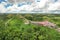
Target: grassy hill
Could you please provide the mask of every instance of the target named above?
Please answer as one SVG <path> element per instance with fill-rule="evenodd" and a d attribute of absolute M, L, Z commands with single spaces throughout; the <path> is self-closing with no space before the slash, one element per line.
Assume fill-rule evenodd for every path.
<path fill-rule="evenodd" d="M 39 16 L 39 17 L 37 15 L 32 16 L 32 15 L 28 15 L 26 14 L 26 15 L 23 15 L 22 16 L 18 14 L 18 15 L 15 15 L 15 14 L 9 14 L 8 15 L 6 14 L 6 15 L 2 15 L 0 16 L 0 40 L 60 40 L 60 33 L 53 29 L 51 29 L 47 27 L 44 27 L 44 26 L 38 26 L 38 25 L 34 25 L 34 24 L 27 24 L 28 25 L 24 24 L 24 18 L 23 17 L 27 18 L 28 20 L 33 20 L 33 21 L 41 21 L 46 19 L 46 16 L 44 16 L 43 18 L 41 18 L 42 16 Z M 52 18 L 49 15 L 50 19 L 47 16 L 48 20 L 52 22 L 57 23 L 58 22 L 58 24 L 57 25 L 59 26 L 60 24 L 59 24 L 60 22 L 58 22 L 58 20 L 56 19 L 57 21 L 54 20 L 52 20 Z M 41 18 L 42 20 L 40 20 L 39 18 Z M 43 18 L 45 18 L 43 19 Z M 55 18 L 55 17 L 54 17 Z M 30 19 L 29 18 L 30 18 Z M 39 20 L 38 20 L 39 19 Z M 52 20 L 52 21 L 51 20 Z"/>

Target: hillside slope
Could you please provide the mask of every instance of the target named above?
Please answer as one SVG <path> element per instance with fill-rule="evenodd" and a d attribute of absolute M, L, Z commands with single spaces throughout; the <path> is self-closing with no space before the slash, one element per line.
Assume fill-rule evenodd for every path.
<path fill-rule="evenodd" d="M 47 28 L 49 27 L 40 26 L 32 24 L 26 24 L 28 25 L 24 24 L 24 19 L 20 16 L 14 15 L 11 17 L 8 16 L 7 18 L 7 16 L 3 17 L 1 17 L 0 22 L 0 40 L 60 40 L 60 33 L 53 29 Z M 5 18 L 5 19 L 4 20 L 4 18 Z"/>

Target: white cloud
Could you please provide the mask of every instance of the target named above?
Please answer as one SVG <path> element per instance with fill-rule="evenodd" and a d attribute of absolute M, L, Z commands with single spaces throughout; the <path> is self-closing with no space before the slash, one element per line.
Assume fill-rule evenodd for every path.
<path fill-rule="evenodd" d="M 7 11 L 5 7 L 3 6 L 6 5 L 5 1 L 4 3 L 3 1 L 0 5 L 0 13 L 5 13 Z"/>
<path fill-rule="evenodd" d="M 56 2 L 52 2 L 52 0 L 40 0 L 40 2 L 32 1 L 34 2 L 30 5 L 27 4 L 19 7 L 17 6 L 19 5 L 15 4 L 12 6 L 7 7 L 9 8 L 5 8 L 4 5 L 8 4 L 4 2 L 0 3 L 0 13 L 11 13 L 9 12 L 13 13 L 11 12 L 15 13 L 23 11 L 23 12 L 28 11 L 26 12 L 36 11 L 44 13 L 44 12 L 54 12 L 55 14 L 56 10 L 60 10 L 60 0 L 59 0 Z M 22 0 L 20 0 L 20 1 L 21 1 Z M 23 1 L 24 1 L 25 0 L 23 0 Z M 31 1 L 32 0 L 30 0 L 30 1 Z M 53 10 L 54 11 L 52 11 L 52 10 Z"/>
<path fill-rule="evenodd" d="M 34 2 L 36 0 L 8 0 L 9 3 L 14 3 L 12 4 L 17 3 L 28 2 Z"/>
<path fill-rule="evenodd" d="M 24 5 L 20 7 L 18 7 L 15 3 L 14 5 L 7 8 L 7 11 L 10 12 L 18 12 L 23 10 L 28 11 L 30 11 L 34 9 L 29 5 Z"/>
<path fill-rule="evenodd" d="M 57 2 L 49 4 L 48 10 L 60 10 L 60 2 Z"/>
<path fill-rule="evenodd" d="M 16 11 L 17 13 L 18 9 L 17 5 L 14 5 L 7 8 L 8 13 L 9 12 L 15 12 Z"/>

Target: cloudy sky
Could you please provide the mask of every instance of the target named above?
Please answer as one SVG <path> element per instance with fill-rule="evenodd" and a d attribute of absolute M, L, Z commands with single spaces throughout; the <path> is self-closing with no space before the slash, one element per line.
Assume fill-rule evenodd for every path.
<path fill-rule="evenodd" d="M 0 13 L 60 13 L 60 0 L 0 0 Z"/>

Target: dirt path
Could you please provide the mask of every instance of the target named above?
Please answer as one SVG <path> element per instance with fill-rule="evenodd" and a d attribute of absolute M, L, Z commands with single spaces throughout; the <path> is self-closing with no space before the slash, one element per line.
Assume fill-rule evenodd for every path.
<path fill-rule="evenodd" d="M 59 32 L 60 32 L 60 28 L 55 29 Z"/>
<path fill-rule="evenodd" d="M 48 28 L 50 28 L 54 29 L 59 32 L 60 32 L 60 29 L 57 25 L 53 26 L 49 25 L 51 26 L 47 25 Z M 29 23 L 35 24 L 35 25 L 40 23 L 32 21 Z M 44 25 L 43 24 L 43 26 L 44 26 Z"/>

